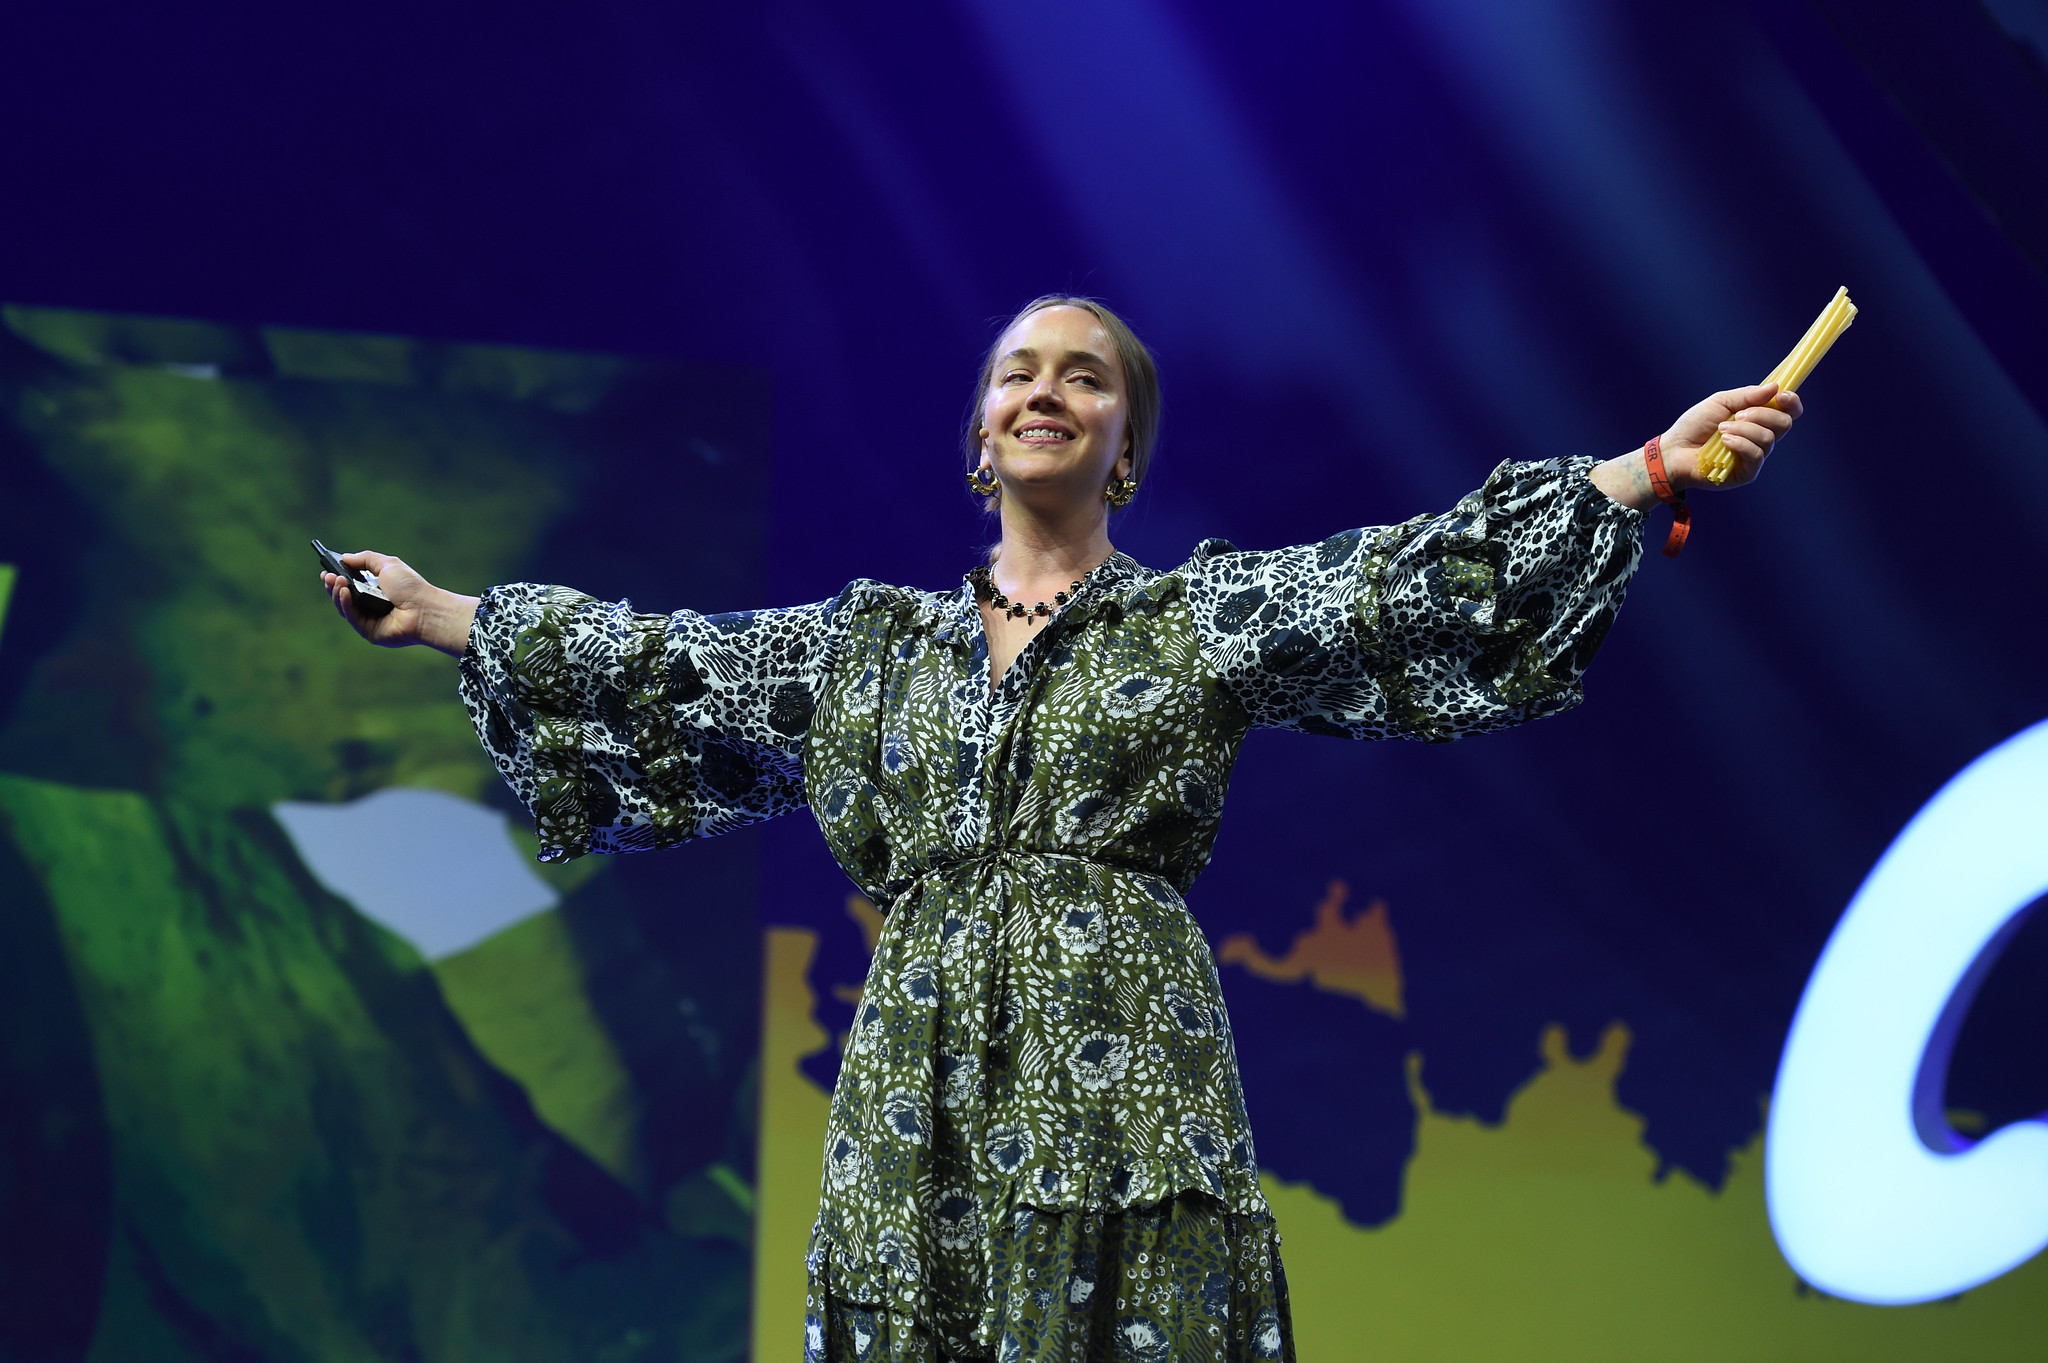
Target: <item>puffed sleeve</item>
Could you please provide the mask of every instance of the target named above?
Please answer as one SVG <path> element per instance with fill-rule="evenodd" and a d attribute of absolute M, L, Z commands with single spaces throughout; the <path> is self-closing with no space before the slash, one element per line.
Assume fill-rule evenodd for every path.
<path fill-rule="evenodd" d="M 1225 541 L 1207 541 L 1181 571 L 1203 653 L 1256 725 L 1357 738 L 1407 737 L 1441 742 L 1569 709 L 1582 699 L 1581 676 L 1604 638 L 1641 557 L 1641 513 L 1617 504 L 1590 482 L 1591 458 L 1500 464 L 1483 485 L 1446 513 L 1385 527 L 1349 531 L 1318 543 L 1265 552 L 1240 552 Z"/>
<path fill-rule="evenodd" d="M 787 609 L 718 615 L 636 615 L 629 602 L 606 603 L 563 587 L 522 583 L 492 588 L 482 599 L 460 670 L 460 693 L 484 746 L 516 795 L 534 813 L 544 861 L 657 848 L 742 827 L 803 806 L 801 754 L 814 703 L 829 669 L 831 602 Z"/>

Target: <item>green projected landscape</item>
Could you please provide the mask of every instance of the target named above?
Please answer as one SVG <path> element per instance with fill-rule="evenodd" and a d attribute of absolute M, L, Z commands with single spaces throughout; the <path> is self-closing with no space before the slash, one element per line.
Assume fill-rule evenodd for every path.
<path fill-rule="evenodd" d="M 660 588 L 732 605 L 758 563 L 763 384 L 666 365 L 380 338 L 8 308 L 0 338 L 0 430 L 12 490 L 0 532 L 0 862 L 0 1021 L 6 1026 L 0 1152 L 0 1248 L 14 1276 L 0 1356 L 34 1360 L 707 1359 L 743 1356 L 748 1295 L 757 960 L 748 848 L 663 858 L 631 877 L 597 859 L 544 871 L 561 904 L 436 963 L 320 885 L 270 811 L 281 801 L 344 802 L 389 787 L 425 787 L 500 806 L 505 800 L 456 700 L 450 659 L 367 648 L 332 617 L 306 540 L 405 552 L 436 580 L 466 591 L 552 566 L 604 575 L 622 562 L 601 534 L 614 466 L 662 464 L 691 553 L 651 541 L 635 551 L 664 558 Z M 649 932 L 706 901 L 736 926 L 679 952 Z"/>

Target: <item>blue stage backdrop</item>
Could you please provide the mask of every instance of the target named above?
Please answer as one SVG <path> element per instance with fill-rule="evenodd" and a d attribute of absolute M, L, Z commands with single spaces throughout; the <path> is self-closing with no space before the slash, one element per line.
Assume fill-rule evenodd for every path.
<path fill-rule="evenodd" d="M 208 329 L 17 313 L 2 561 L 20 568 L 0 643 L 0 771 L 167 801 L 190 772 L 261 812 L 268 855 L 367 912 L 318 851 L 348 833 L 319 807 L 418 789 L 487 798 L 446 719 L 386 720 L 279 767 L 282 737 L 199 748 L 114 723 L 189 684 L 93 639 L 126 585 L 285 520 L 276 499 L 195 503 L 171 538 L 74 465 L 95 409 L 33 406 L 57 365 L 74 385 L 279 383 L 296 375 L 266 336 L 369 332 L 676 359 L 616 371 L 676 376 L 491 444 L 478 425 L 451 436 L 431 518 L 376 479 L 378 440 L 432 442 L 410 406 L 349 407 L 363 371 L 319 370 L 289 430 L 353 498 L 334 537 L 398 553 L 455 587 L 520 573 L 665 609 L 814 601 L 859 575 L 946 588 L 994 535 L 960 485 L 961 410 L 995 319 L 1052 288 L 1103 295 L 1156 347 L 1167 397 L 1155 474 L 1112 536 L 1145 564 L 1172 566 L 1206 535 L 1264 548 L 1446 508 L 1502 459 L 1625 452 L 1709 390 L 1760 378 L 1843 283 L 1862 315 L 1804 390 L 1809 413 L 1754 490 L 1695 498 L 1694 541 L 1677 562 L 1651 556 L 1572 714 L 1447 748 L 1255 735 L 1233 782 L 1217 859 L 1190 899 L 1219 956 L 1309 1357 L 1649 1357 L 2028 1357 L 2045 1325 L 2037 1263 L 1948 1305 L 1882 1310 L 1826 1299 L 1776 1256 L 1763 1215 L 1760 1163 L 1765 1104 L 1795 1003 L 1833 923 L 1900 826 L 1969 760 L 2044 716 L 2048 639 L 2031 621 L 2048 540 L 2048 21 L 2023 0 L 1898 3 L 1394 0 L 1281 8 L 1123 0 L 1067 16 L 961 0 L 850 7 L 785 0 L 747 9 L 596 4 L 515 23 L 496 10 L 365 5 L 339 13 L 50 9 L 0 19 L 0 38 L 37 60 L 0 94 L 13 211 L 0 226 L 0 297 L 47 307 L 232 320 Z M 725 1328 L 765 1358 L 796 1350 L 790 1307 L 821 1108 L 873 928 L 806 821 L 786 819 L 743 842 L 620 861 L 576 884 L 505 876 L 494 903 L 533 906 L 569 938 L 492 936 L 490 912 L 440 924 L 416 1006 L 532 1100 L 503 1150 L 569 1149 L 623 1224 L 661 1241 L 618 1273 L 704 1285 L 704 1316 L 592 1316 L 675 1357 Z M 0 1230 L 13 1263 L 139 1264 L 106 1080 L 78 1068 L 94 1024 L 62 991 L 60 931 L 9 909 L 47 1008 L 10 993 L 10 1036 L 36 1018 L 7 1082 L 66 1113 L 68 1137 L 7 1147 L 83 1190 L 60 1206 L 17 1192 Z M 2048 926 L 2016 935 L 1963 1026 L 1944 1104 L 1973 1136 L 2048 1110 Z M 340 1347 L 225 1295 L 173 1308 L 143 1292 L 193 1357 L 325 1357 Z M 585 1051 L 515 1060 L 517 1014 L 451 961 L 495 950 L 587 1018 Z M 113 1357 L 95 1295 L 14 1288 L 0 1328 L 23 1358 Z M 336 1271 L 357 1293 L 331 1317 L 373 1342 L 399 1270 Z M 429 686 L 413 659 L 349 660 L 350 687 Z M 755 1251 L 754 1324 L 738 1327 L 727 1274 L 743 1240 Z M 388 1356 L 451 1357 L 413 1306 Z M 476 809 L 363 803 L 365 819 L 472 818 Z M 166 427 L 242 431 L 220 412 L 170 405 Z M 441 360 L 420 360 L 405 382 L 446 398 Z M 505 410 L 555 411 L 501 382 Z M 769 928 L 758 1035 L 755 945 Z"/>

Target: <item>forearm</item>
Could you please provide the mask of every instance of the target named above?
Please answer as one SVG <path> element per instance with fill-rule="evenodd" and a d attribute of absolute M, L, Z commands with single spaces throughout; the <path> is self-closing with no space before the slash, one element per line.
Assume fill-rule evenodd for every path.
<path fill-rule="evenodd" d="M 460 658 L 465 652 L 479 605 L 479 598 L 451 592 L 436 588 L 421 608 L 418 641 L 449 655 Z"/>
<path fill-rule="evenodd" d="M 1614 502 L 1640 512 L 1646 512 L 1657 506 L 1659 501 L 1649 479 L 1644 452 L 1639 448 L 1627 454 L 1596 465 L 1589 474 L 1590 480 Z"/>

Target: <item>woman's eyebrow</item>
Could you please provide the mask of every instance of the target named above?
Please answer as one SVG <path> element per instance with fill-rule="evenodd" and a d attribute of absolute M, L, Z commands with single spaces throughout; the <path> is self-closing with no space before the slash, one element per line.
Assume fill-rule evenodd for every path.
<path fill-rule="evenodd" d="M 1109 368 L 1109 362 L 1103 357 L 1091 352 L 1083 350 L 1075 350 L 1067 353 L 1064 358 L 1067 363 L 1077 363 L 1104 369 Z"/>
<path fill-rule="evenodd" d="M 1106 369 L 1110 364 L 1105 358 L 1093 352 L 1082 350 L 1068 351 L 1062 358 L 1067 363 L 1080 363 Z M 1007 353 L 998 359 L 998 365 L 1015 359 L 1034 360 L 1038 357 L 1038 353 L 1034 348 L 1022 347 Z"/>

